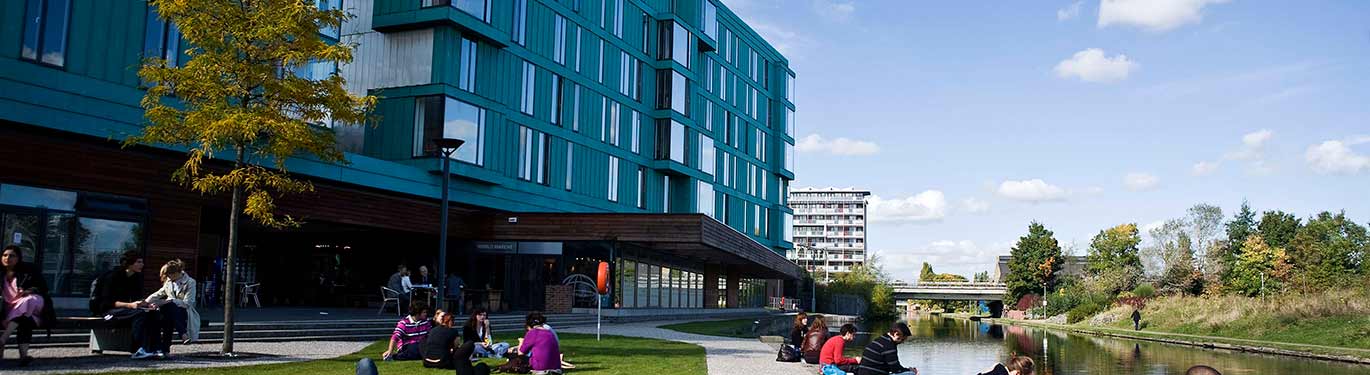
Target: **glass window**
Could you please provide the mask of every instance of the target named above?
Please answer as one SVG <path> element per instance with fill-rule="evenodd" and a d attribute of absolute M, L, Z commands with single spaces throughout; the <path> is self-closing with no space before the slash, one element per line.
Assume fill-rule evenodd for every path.
<path fill-rule="evenodd" d="M 641 49 L 644 54 L 649 54 L 650 38 L 650 30 L 653 20 L 646 12 L 641 14 L 642 19 L 641 28 Z"/>
<path fill-rule="evenodd" d="M 671 70 L 671 78 L 670 82 L 671 92 L 671 106 L 670 108 L 681 114 L 688 115 L 689 97 L 687 91 L 687 79 L 678 72 Z"/>
<path fill-rule="evenodd" d="M 21 52 L 21 59 L 59 67 L 64 66 L 65 62 L 65 49 L 67 40 L 70 0 L 27 0 L 26 4 Z"/>
<path fill-rule="evenodd" d="M 661 266 L 651 265 L 649 267 L 650 276 L 648 282 L 648 287 L 650 291 L 648 298 L 648 307 L 660 307 L 661 291 Z"/>
<path fill-rule="evenodd" d="M 415 156 L 436 155 L 438 150 L 431 140 L 439 138 L 453 138 L 465 140 L 465 144 L 452 155 L 454 159 L 478 165 L 483 165 L 485 109 L 450 97 L 440 96 L 416 97 L 416 119 Z"/>
<path fill-rule="evenodd" d="M 525 127 L 520 126 L 520 178 L 529 181 L 534 181 L 541 184 L 547 184 L 548 170 L 547 158 L 549 151 L 547 134 Z"/>
<path fill-rule="evenodd" d="M 619 159 L 613 156 L 609 156 L 608 163 L 608 200 L 615 202 L 618 202 L 618 187 L 619 165 Z"/>
<path fill-rule="evenodd" d="M 631 131 L 630 135 L 631 139 L 631 152 L 640 154 L 640 135 L 641 121 L 639 112 L 630 110 L 631 114 Z"/>
<path fill-rule="evenodd" d="M 619 287 L 618 292 L 620 296 L 620 307 L 627 308 L 634 307 L 636 299 L 636 278 L 637 276 L 636 263 L 632 261 L 620 259 L 618 267 L 619 275 L 617 279 Z"/>
<path fill-rule="evenodd" d="M 572 184 L 574 173 L 574 152 L 575 144 L 567 140 L 566 154 L 565 175 L 564 188 L 568 191 L 572 191 Z"/>
<path fill-rule="evenodd" d="M 460 58 L 460 73 L 458 85 L 459 89 L 470 92 L 475 92 L 474 86 L 476 78 L 476 59 L 478 48 L 476 42 L 462 37 L 461 43 Z"/>
<path fill-rule="evenodd" d="M 705 35 L 715 39 L 717 38 L 717 25 L 716 6 L 710 0 L 701 0 L 703 3 L 702 22 Z"/>
<path fill-rule="evenodd" d="M 688 31 L 682 25 L 672 22 L 673 26 L 672 41 L 671 45 L 672 49 L 672 59 L 684 67 L 689 68 L 690 56 L 692 37 Z"/>
<path fill-rule="evenodd" d="M 614 0 L 613 29 L 613 34 L 621 39 L 623 35 L 623 24 L 622 20 L 623 8 L 623 4 L 624 0 Z"/>
<path fill-rule="evenodd" d="M 712 176 L 715 172 L 715 154 L 716 150 L 714 146 L 713 141 L 706 133 L 698 133 L 698 156 L 699 160 L 696 164 L 700 170 Z"/>
<path fill-rule="evenodd" d="M 524 61 L 522 66 L 523 70 L 523 77 L 521 94 L 521 111 L 526 114 L 533 115 L 534 111 L 534 96 L 536 84 L 536 67 L 528 61 Z"/>
<path fill-rule="evenodd" d="M 168 22 L 160 18 L 156 6 L 149 5 L 146 14 L 147 21 L 145 27 L 144 58 L 159 58 L 165 60 L 168 66 L 178 66 L 180 50 L 179 46 L 180 34 L 175 22 Z M 336 34 L 332 37 L 336 38 Z"/>
<path fill-rule="evenodd" d="M 565 51 L 566 25 L 565 18 L 558 14 L 554 15 L 554 53 L 553 60 L 559 64 L 565 64 Z"/>
<path fill-rule="evenodd" d="M 573 101 L 572 105 L 573 109 L 572 114 L 572 130 L 579 133 L 580 105 L 580 96 L 581 91 L 579 85 L 573 85 L 572 89 L 573 91 Z"/>
<path fill-rule="evenodd" d="M 641 209 L 646 209 L 646 196 L 647 192 L 646 187 L 646 172 L 645 167 L 639 167 L 637 170 L 636 179 L 637 189 L 634 190 L 637 194 L 637 207 Z"/>
<path fill-rule="evenodd" d="M 790 213 L 783 213 L 782 218 L 782 222 L 783 240 L 789 242 L 793 242 L 793 215 Z"/>
<path fill-rule="evenodd" d="M 792 73 L 788 73 L 784 75 L 786 82 L 785 81 L 786 89 L 786 99 L 793 103 L 795 102 L 795 75 Z"/>
<path fill-rule="evenodd" d="M 581 46 L 581 28 L 578 26 L 576 26 L 575 31 L 576 31 L 574 36 L 575 40 L 575 59 L 574 69 L 577 73 L 581 71 L 581 61 L 583 58 Z"/>
<path fill-rule="evenodd" d="M 552 74 L 551 85 L 551 100 L 553 104 L 553 110 L 549 120 L 554 124 L 558 125 L 562 125 L 563 109 L 563 101 L 564 93 L 562 89 L 563 87 L 563 79 L 560 75 Z"/>
<path fill-rule="evenodd" d="M 662 197 L 663 199 L 662 212 L 670 212 L 670 176 L 663 174 L 662 179 Z"/>
<path fill-rule="evenodd" d="M 526 0 L 514 0 L 513 11 L 513 40 L 520 45 L 524 45 L 526 42 L 526 17 L 527 7 Z"/>
<path fill-rule="evenodd" d="M 341 8 L 341 0 L 317 0 L 317 5 L 320 10 L 328 11 L 329 10 L 337 10 Z M 335 42 L 339 36 L 339 30 L 334 27 L 329 27 L 325 26 L 320 28 L 319 32 L 324 36 L 333 39 Z"/>
<path fill-rule="evenodd" d="M 672 160 L 686 166 L 685 154 L 686 152 L 685 145 L 685 126 L 677 121 L 673 120 L 660 120 L 658 124 L 658 130 L 657 159 Z"/>
<path fill-rule="evenodd" d="M 137 222 L 88 218 L 83 217 L 78 219 L 76 233 L 82 233 L 75 237 L 75 251 L 72 255 L 74 268 L 71 274 L 69 284 L 58 279 L 56 283 L 59 288 L 66 284 L 70 294 L 88 295 L 90 282 L 102 273 L 116 267 L 122 254 L 127 251 L 143 252 L 143 234 L 142 225 Z"/>
<path fill-rule="evenodd" d="M 3 183 L 0 187 L 0 204 L 27 207 L 44 208 L 52 210 L 74 211 L 77 200 L 77 193 L 68 191 L 48 189 Z"/>
<path fill-rule="evenodd" d="M 703 180 L 697 181 L 697 201 L 698 203 L 697 212 L 716 218 L 715 213 L 715 193 L 713 187 L 713 185 Z"/>
<path fill-rule="evenodd" d="M 795 129 L 795 109 L 787 107 L 785 109 L 786 113 L 785 122 L 786 135 L 788 135 L 792 138 L 796 136 Z"/>
<path fill-rule="evenodd" d="M 794 145 L 784 141 L 783 145 L 785 156 L 784 155 L 785 161 L 785 170 L 789 171 L 794 172 L 795 160 Z"/>
<path fill-rule="evenodd" d="M 767 141 L 768 138 L 765 132 L 758 128 L 759 129 L 755 129 L 755 136 L 754 140 L 755 144 L 754 151 L 755 157 L 764 163 L 767 159 L 766 152 L 768 142 Z"/>
<path fill-rule="evenodd" d="M 610 101 L 608 117 L 609 129 L 609 143 L 615 146 L 620 145 L 619 129 L 620 131 L 620 114 L 621 106 L 618 102 Z"/>
<path fill-rule="evenodd" d="M 598 46 L 596 59 L 597 65 L 597 72 L 596 81 L 600 83 L 604 83 L 604 61 L 606 58 L 606 52 L 604 40 L 597 38 L 598 42 Z"/>
<path fill-rule="evenodd" d="M 705 113 L 704 114 L 704 126 L 706 130 L 712 132 L 713 130 L 713 102 L 708 100 L 704 100 Z"/>
<path fill-rule="evenodd" d="M 638 263 L 637 280 L 637 293 L 634 307 L 648 307 L 650 294 L 649 282 L 650 278 L 650 265 L 643 263 Z"/>

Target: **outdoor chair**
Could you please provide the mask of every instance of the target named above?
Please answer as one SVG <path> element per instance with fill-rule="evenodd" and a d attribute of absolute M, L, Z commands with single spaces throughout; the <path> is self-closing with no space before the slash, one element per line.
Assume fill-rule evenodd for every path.
<path fill-rule="evenodd" d="M 242 287 L 242 296 L 240 302 L 240 306 L 246 306 L 249 300 L 253 302 L 257 308 L 261 308 L 258 292 L 261 283 L 250 283 L 252 284 L 247 284 Z"/>
<path fill-rule="evenodd" d="M 382 314 L 387 304 L 392 301 L 395 303 L 397 316 L 401 315 L 400 298 L 400 293 L 387 287 L 382 286 L 381 288 L 382 304 L 377 314 Z"/>

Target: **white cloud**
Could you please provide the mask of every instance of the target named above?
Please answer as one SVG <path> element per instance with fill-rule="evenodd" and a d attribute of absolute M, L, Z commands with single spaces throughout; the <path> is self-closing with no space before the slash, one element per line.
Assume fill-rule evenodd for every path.
<path fill-rule="evenodd" d="M 828 153 L 833 155 L 852 156 L 861 156 L 877 154 L 881 148 L 875 143 L 867 141 L 855 140 L 843 137 L 830 140 L 826 139 L 818 134 L 811 134 L 802 138 L 797 142 L 795 147 L 799 152 L 812 153 Z"/>
<path fill-rule="evenodd" d="M 1106 83 L 1115 82 L 1127 79 L 1131 72 L 1138 68 L 1138 64 L 1131 60 L 1125 55 L 1119 54 L 1109 58 L 1103 50 L 1096 48 L 1090 48 L 1075 53 L 1073 56 L 1058 63 L 1053 70 L 1060 78 L 1077 78 L 1085 82 Z"/>
<path fill-rule="evenodd" d="M 910 197 L 890 199 L 884 199 L 876 195 L 870 196 L 868 200 L 868 214 L 873 222 L 916 223 L 922 223 L 939 221 L 946 217 L 948 204 L 943 193 L 938 190 L 927 190 Z"/>
<path fill-rule="evenodd" d="M 1159 182 L 1159 178 L 1156 176 L 1151 174 L 1138 172 L 1133 172 L 1124 176 L 1124 185 L 1128 190 L 1135 191 L 1142 191 L 1151 190 L 1158 186 Z"/>
<path fill-rule="evenodd" d="M 1273 174 L 1275 170 L 1265 159 L 1268 145 L 1273 138 L 1273 131 L 1266 129 L 1262 129 L 1242 135 L 1241 146 L 1237 149 L 1223 154 L 1220 160 L 1214 161 L 1201 161 L 1194 164 L 1191 168 L 1191 174 L 1195 176 L 1204 176 L 1214 174 L 1224 161 L 1235 161 L 1247 163 L 1246 171 L 1249 175 L 1262 176 Z"/>
<path fill-rule="evenodd" d="M 831 21 L 840 22 L 845 22 L 849 20 L 856 9 L 854 3 L 849 1 L 831 0 L 812 0 L 811 2 L 813 11 L 820 17 Z"/>
<path fill-rule="evenodd" d="M 1153 32 L 1164 32 L 1188 24 L 1196 24 L 1202 21 L 1204 7 L 1211 4 L 1224 3 L 1228 0 L 1101 0 L 1097 25 L 1101 28 L 1113 25 L 1135 26 Z"/>
<path fill-rule="evenodd" d="M 1154 230 L 1160 228 L 1166 224 L 1167 220 L 1159 220 L 1148 223 L 1141 226 L 1140 229 L 1141 234 L 1145 237 L 1149 237 L 1149 233 Z"/>
<path fill-rule="evenodd" d="M 1355 174 L 1364 171 L 1370 171 L 1370 157 L 1356 152 L 1350 147 L 1370 142 L 1370 137 L 1357 137 L 1345 141 L 1337 140 L 1325 141 L 1309 147 L 1305 154 L 1305 160 L 1314 171 L 1321 174 Z"/>
<path fill-rule="evenodd" d="M 1058 201 L 1066 199 L 1069 194 L 1064 188 L 1049 184 L 1040 179 L 1032 179 L 1019 181 L 1011 180 L 1003 181 L 997 189 L 997 194 L 1006 198 L 1023 201 L 1034 202 Z"/>
<path fill-rule="evenodd" d="M 1080 13 L 1083 1 L 1077 1 L 1072 4 L 1066 7 L 1057 10 L 1056 14 L 1058 21 L 1064 21 L 1076 18 Z"/>
<path fill-rule="evenodd" d="M 989 212 L 990 207 L 990 203 L 986 201 L 974 198 L 967 198 L 962 201 L 962 206 L 965 211 L 974 214 Z"/>
<path fill-rule="evenodd" d="M 1205 176 L 1210 175 L 1216 171 L 1220 164 L 1220 162 L 1201 161 L 1194 164 L 1191 169 L 1191 174 L 1195 176 Z"/>
<path fill-rule="evenodd" d="M 1262 159 L 1264 154 L 1265 146 L 1273 136 L 1273 132 L 1267 129 L 1257 131 L 1246 134 L 1242 137 L 1242 147 L 1235 151 L 1225 154 L 1223 157 L 1229 160 L 1254 161 Z"/>

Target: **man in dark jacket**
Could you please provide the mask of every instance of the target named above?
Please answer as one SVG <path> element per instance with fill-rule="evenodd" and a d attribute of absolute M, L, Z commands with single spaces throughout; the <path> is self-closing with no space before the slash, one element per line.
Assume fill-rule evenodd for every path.
<path fill-rule="evenodd" d="M 144 300 L 142 269 L 145 263 L 142 258 L 136 251 L 127 251 L 121 257 L 121 266 L 102 275 L 97 281 L 92 300 L 91 311 L 109 321 L 124 320 L 132 325 L 133 344 L 137 348 L 132 356 L 134 359 L 165 358 L 169 350 L 169 340 L 161 340 L 162 325 L 167 324 L 153 305 Z"/>
<path fill-rule="evenodd" d="M 901 321 L 893 324 L 886 334 L 874 340 L 865 347 L 860 362 L 856 375 L 866 375 L 917 374 L 916 368 L 906 368 L 901 365 L 898 358 L 897 345 L 903 342 L 911 333 L 907 325 Z"/>

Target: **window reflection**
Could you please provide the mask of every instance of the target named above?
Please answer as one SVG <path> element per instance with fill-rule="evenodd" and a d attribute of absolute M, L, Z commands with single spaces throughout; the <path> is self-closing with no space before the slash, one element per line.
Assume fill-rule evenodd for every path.
<path fill-rule="evenodd" d="M 91 281 L 102 272 L 112 269 L 118 265 L 121 254 L 127 251 L 142 251 L 142 225 L 136 222 L 87 218 L 79 218 L 74 232 L 75 242 L 73 255 L 74 263 L 70 278 L 69 292 L 77 293 L 83 285 L 88 287 Z"/>
<path fill-rule="evenodd" d="M 55 210 L 64 210 L 69 211 L 74 210 L 77 199 L 77 193 L 68 191 L 32 187 L 20 185 L 5 184 L 0 186 L 0 204 L 26 207 L 43 208 Z"/>
<path fill-rule="evenodd" d="M 437 138 L 452 138 L 465 140 L 465 144 L 452 155 L 454 159 L 478 165 L 483 165 L 485 109 L 448 97 L 438 96 L 416 98 L 416 111 L 417 135 L 415 139 L 415 156 L 435 155 L 438 151 L 432 141 Z"/>

